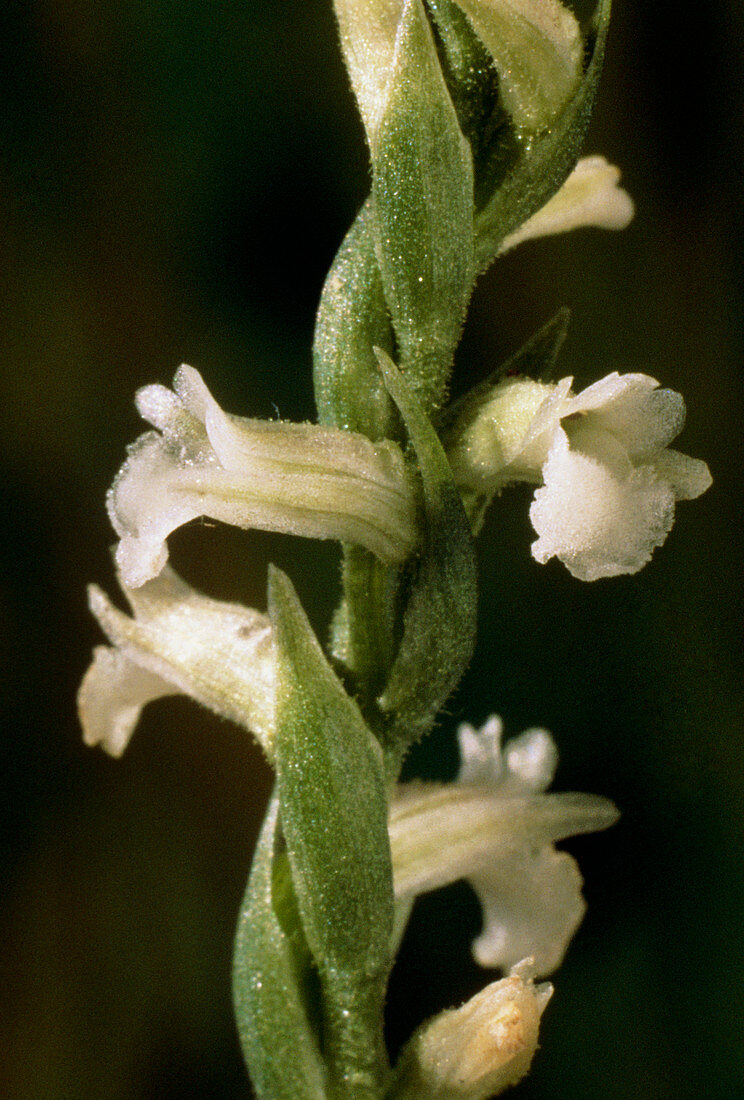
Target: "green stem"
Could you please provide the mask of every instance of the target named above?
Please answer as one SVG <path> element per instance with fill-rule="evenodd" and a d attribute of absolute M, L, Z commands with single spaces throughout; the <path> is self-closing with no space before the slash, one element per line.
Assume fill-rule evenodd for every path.
<path fill-rule="evenodd" d="M 383 1033 L 383 1008 L 386 985 L 385 977 L 376 976 L 361 988 L 357 979 L 350 983 L 343 973 L 329 972 L 321 978 L 327 1011 L 324 1021 L 325 1048 L 330 1075 L 329 1095 L 334 1100 L 381 1100 L 389 1075 L 389 1066 Z"/>
<path fill-rule="evenodd" d="M 382 564 L 374 555 L 360 547 L 345 546 L 342 578 L 347 609 L 348 631 L 348 663 L 363 711 L 368 712 L 383 689 L 395 654 L 394 621 L 394 607 L 398 576 L 398 570 Z"/>

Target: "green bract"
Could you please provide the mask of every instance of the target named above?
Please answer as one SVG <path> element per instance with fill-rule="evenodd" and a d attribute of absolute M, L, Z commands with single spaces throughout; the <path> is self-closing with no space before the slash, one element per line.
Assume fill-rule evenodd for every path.
<path fill-rule="evenodd" d="M 373 1096 L 386 1069 L 381 1029 L 381 1013 L 389 964 L 393 914 L 392 872 L 387 834 L 387 804 L 380 747 L 368 730 L 359 711 L 327 663 L 288 578 L 274 568 L 270 576 L 269 603 L 276 643 L 276 762 L 281 817 L 303 930 L 320 976 L 325 1033 L 331 1076 L 354 1084 L 357 1097 Z"/>
<path fill-rule="evenodd" d="M 320 423 L 362 433 L 375 441 L 395 436 L 395 419 L 393 406 L 381 379 L 373 349 L 378 346 L 392 352 L 393 337 L 385 302 L 381 276 L 374 250 L 374 221 L 371 203 L 367 202 L 358 215 L 334 261 L 325 283 L 319 306 L 314 339 L 314 373 L 316 401 Z"/>
<path fill-rule="evenodd" d="M 405 611 L 402 640 L 390 677 L 380 700 L 381 709 L 393 718 L 394 740 L 405 747 L 430 729 L 435 717 L 465 672 L 475 642 L 477 589 L 474 551 L 467 517 L 439 439 L 407 383 L 383 351 L 377 353 L 387 385 L 403 416 L 419 465 L 423 488 L 425 522 L 422 554 Z"/>
<path fill-rule="evenodd" d="M 290 924 L 291 897 L 281 897 L 277 888 L 276 853 L 282 843 L 278 825 L 279 803 L 275 796 L 267 813 L 254 857 L 253 865 L 239 921 L 235 946 L 233 984 L 238 1029 L 254 1087 L 262 1100 L 322 1100 L 326 1095 L 326 1072 L 316 1035 L 311 1025 L 308 1010 L 311 1000 L 308 985 L 310 977 L 310 958 L 298 920 L 292 920 L 289 929 L 283 925 L 278 912 L 283 909 L 284 924 Z"/>
<path fill-rule="evenodd" d="M 404 5 L 389 80 L 389 92 L 375 136 L 372 197 L 375 223 L 375 246 L 386 299 L 397 339 L 401 366 L 406 371 L 427 409 L 441 404 L 474 281 L 473 239 L 473 184 L 471 151 L 459 128 L 456 114 L 440 69 L 433 37 L 420 0 L 411 0 Z"/>

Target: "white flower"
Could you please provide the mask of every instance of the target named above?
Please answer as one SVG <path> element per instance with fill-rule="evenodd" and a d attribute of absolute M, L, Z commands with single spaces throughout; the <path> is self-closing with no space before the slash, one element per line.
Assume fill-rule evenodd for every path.
<path fill-rule="evenodd" d="M 393 1095 L 400 1100 L 487 1100 L 518 1081 L 528 1072 L 533 1056 L 537 1049 L 540 1018 L 552 994 L 550 983 L 535 986 L 532 980 L 532 959 L 524 959 L 512 969 L 509 976 L 491 984 L 458 1009 L 445 1011 L 423 1025 L 406 1045 L 396 1068 Z"/>
<path fill-rule="evenodd" d="M 592 155 L 580 159 L 562 186 L 547 203 L 515 231 L 504 239 L 499 249 L 500 255 L 528 240 L 566 232 L 583 227 L 593 227 L 619 231 L 627 227 L 634 215 L 634 204 L 628 193 L 619 185 L 620 170 L 600 155 Z"/>
<path fill-rule="evenodd" d="M 359 434 L 314 425 L 251 420 L 230 416 L 221 411 L 196 371 L 183 365 L 175 375 L 173 392 L 156 384 L 139 390 L 136 401 L 140 414 L 158 430 L 145 433 L 130 448 L 129 456 L 108 494 L 110 520 L 121 540 L 115 557 L 125 583 L 132 589 L 157 576 L 167 560 L 166 538 L 176 527 L 203 515 L 235 525 L 359 543 L 387 562 L 403 560 L 414 550 L 417 538 L 415 498 L 400 450 L 391 442 L 375 444 Z"/>
<path fill-rule="evenodd" d="M 127 746 L 145 703 L 169 695 L 183 693 L 253 732 L 271 760 L 273 753 L 274 729 L 274 655 L 271 625 L 267 617 L 251 609 L 199 595 L 167 567 L 157 578 L 135 590 L 121 585 L 135 615 L 131 618 L 114 607 L 96 585 L 89 588 L 90 608 L 113 645 L 95 647 L 93 662 L 82 681 L 77 700 L 86 745 L 101 745 L 110 755 L 119 757 Z"/>
<path fill-rule="evenodd" d="M 513 481 L 539 484 L 529 514 L 538 537 L 531 547 L 534 558 L 542 564 L 555 555 L 576 578 L 589 581 L 639 571 L 665 540 L 673 524 L 676 500 L 697 498 L 713 482 L 706 464 L 668 448 L 684 425 L 685 407 L 680 393 L 660 388 L 657 380 L 640 373 L 620 375 L 615 372 L 576 395 L 572 395 L 570 377 L 553 386 L 524 379 L 508 379 L 500 383 L 451 431 L 448 452 L 456 481 L 464 491 L 489 497 Z"/>
<path fill-rule="evenodd" d="M 462 767 L 458 781 L 448 784 L 412 782 L 399 787 L 391 806 L 389 824 L 396 900 L 404 904 L 419 894 L 465 877 L 479 895 L 484 917 L 484 929 L 473 945 L 474 958 L 483 966 L 508 968 L 527 956 L 534 957 L 537 974 L 551 973 L 559 964 L 584 912 L 580 874 L 572 856 L 554 849 L 555 842 L 572 835 L 606 828 L 617 819 L 617 811 L 607 799 L 577 793 L 543 794 L 552 779 L 558 756 L 549 734 L 541 729 L 530 730 L 501 749 L 502 722 L 494 715 L 479 732 L 467 724 L 459 728 Z"/>

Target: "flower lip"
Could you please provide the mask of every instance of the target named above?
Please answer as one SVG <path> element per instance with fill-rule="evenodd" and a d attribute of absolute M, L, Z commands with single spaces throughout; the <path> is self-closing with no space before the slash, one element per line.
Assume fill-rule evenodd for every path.
<path fill-rule="evenodd" d="M 685 405 L 680 393 L 659 387 L 657 380 L 641 373 L 622 375 L 614 372 L 566 401 L 542 468 L 544 487 L 537 490 L 529 514 L 538 536 L 531 549 L 536 560 L 542 563 L 557 556 L 576 578 L 589 581 L 637 572 L 650 560 L 654 550 L 663 544 L 674 522 L 676 500 L 694 498 L 708 488 L 712 480 L 706 464 L 667 448 L 685 424 Z"/>

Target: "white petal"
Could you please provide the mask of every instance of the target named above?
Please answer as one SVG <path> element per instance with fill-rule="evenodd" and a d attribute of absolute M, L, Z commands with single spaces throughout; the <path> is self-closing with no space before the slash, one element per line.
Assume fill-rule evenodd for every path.
<path fill-rule="evenodd" d="M 530 510 L 532 524 L 539 537 L 532 545 L 532 554 L 538 562 L 544 563 L 556 555 L 576 578 L 589 581 L 638 571 L 649 561 L 653 550 L 664 542 L 674 520 L 674 494 L 668 482 L 662 480 L 651 466 L 632 467 L 612 437 L 600 432 L 591 433 L 593 454 L 570 449 L 567 436 L 561 431 L 557 435 L 544 469 L 545 486 L 536 491 Z"/>
<path fill-rule="evenodd" d="M 182 364 L 179 368 L 174 377 L 173 389 L 185 407 L 201 424 L 205 424 L 208 411 L 212 406 L 219 408 L 198 371 L 186 364 Z"/>
<path fill-rule="evenodd" d="M 634 215 L 634 205 L 628 193 L 619 186 L 620 170 L 601 156 L 589 156 L 579 160 L 574 170 L 557 193 L 516 231 L 505 238 L 498 250 L 503 253 L 527 240 L 565 232 L 584 227 L 594 227 L 615 230 L 625 229 Z"/>
<path fill-rule="evenodd" d="M 538 466 L 542 467 L 546 459 L 556 431 L 571 399 L 569 396 L 573 378 L 565 377 L 553 386 L 549 394 L 539 407 L 522 441 L 520 453 L 514 464 L 520 468 L 533 470 Z"/>
<path fill-rule="evenodd" d="M 549 732 L 542 729 L 531 729 L 508 741 L 502 751 L 501 742 L 504 725 L 498 716 L 492 715 L 478 731 L 468 723 L 461 724 L 457 732 L 461 758 L 461 765 L 457 782 L 464 784 L 487 786 L 500 796 L 517 797 L 545 790 L 551 784 L 557 765 L 557 750 Z"/>
<path fill-rule="evenodd" d="M 694 499 L 707 490 L 712 484 L 712 478 L 707 464 L 700 460 L 689 457 L 671 449 L 666 449 L 654 459 L 652 464 L 658 475 L 669 483 L 677 499 Z"/>
<path fill-rule="evenodd" d="M 269 619 L 255 610 L 201 596 L 166 568 L 160 576 L 135 592 L 122 586 L 135 611 L 134 619 L 117 610 L 96 586 L 90 588 L 91 609 L 112 643 L 117 647 L 116 659 L 120 680 L 124 681 L 124 663 L 151 676 L 152 697 L 181 692 L 253 732 L 270 758 L 273 753 L 274 723 L 274 656 Z M 121 708 L 121 688 L 107 690 L 103 673 L 96 674 L 102 695 L 96 706 L 102 713 L 107 706 L 118 712 Z M 130 708 L 131 731 L 137 716 Z M 93 686 L 86 687 L 86 700 L 90 700 Z M 158 682 L 163 686 L 159 692 L 154 691 Z"/>
<path fill-rule="evenodd" d="M 621 375 L 615 371 L 600 379 L 570 398 L 566 410 L 568 414 L 588 412 L 604 408 L 617 400 L 624 400 L 629 393 L 642 402 L 646 395 L 658 387 L 658 381 L 650 376 L 640 373 L 628 373 Z"/>
<path fill-rule="evenodd" d="M 512 795 L 543 791 L 552 783 L 558 763 L 558 751 L 550 734 L 546 729 L 534 728 L 507 742 L 504 751 L 506 770 L 509 781 L 507 787 L 508 793 Z"/>
<path fill-rule="evenodd" d="M 197 417 L 185 404 L 177 393 L 159 384 L 152 384 L 139 389 L 135 396 L 135 404 L 140 415 L 182 451 L 182 457 L 195 461 L 206 461 L 211 456 L 211 447 L 207 438 L 203 420 Z"/>
<path fill-rule="evenodd" d="M 99 645 L 94 650 L 94 658 L 82 681 L 78 694 L 78 707 L 85 744 L 91 746 L 101 745 L 110 756 L 119 757 L 127 746 L 143 707 L 149 702 L 178 692 L 173 685 L 158 675 L 134 664 L 118 649 Z"/>
<path fill-rule="evenodd" d="M 503 767 L 501 748 L 501 740 L 503 733 L 503 723 L 498 715 L 491 715 L 481 728 L 477 729 L 468 723 L 463 723 L 458 727 L 457 734 L 461 760 L 461 765 L 458 776 L 458 782 L 468 784 L 498 784 L 502 777 Z"/>
<path fill-rule="evenodd" d="M 580 419 L 589 427 L 611 433 L 621 443 L 633 462 L 639 464 L 661 452 L 681 432 L 685 419 L 685 405 L 682 396 L 674 390 L 659 389 L 657 380 L 643 374 L 630 374 L 620 375 L 614 372 L 581 392 L 567 403 L 567 412 L 586 414 Z M 564 426 L 571 438 L 570 423 L 565 421 Z"/>
<path fill-rule="evenodd" d="M 534 956 L 536 975 L 547 975 L 559 966 L 567 947 L 583 916 L 586 907 L 581 893 L 582 879 L 575 861 L 566 853 L 547 847 L 538 852 L 524 848 L 492 863 L 489 868 L 468 877 L 483 906 L 484 932 L 473 942 L 473 953 L 477 962 L 484 967 L 509 967 L 526 955 Z"/>

